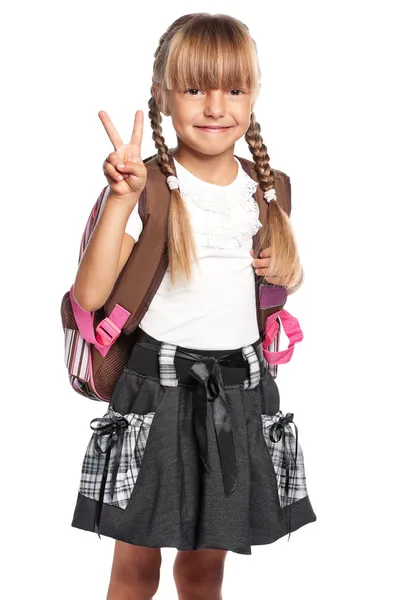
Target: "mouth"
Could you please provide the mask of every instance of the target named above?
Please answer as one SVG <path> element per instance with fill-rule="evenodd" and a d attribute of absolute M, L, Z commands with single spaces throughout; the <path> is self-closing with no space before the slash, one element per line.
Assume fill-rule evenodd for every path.
<path fill-rule="evenodd" d="M 220 133 L 225 132 L 231 128 L 233 126 L 194 126 L 197 128 L 201 130 L 202 131 L 212 133 Z"/>

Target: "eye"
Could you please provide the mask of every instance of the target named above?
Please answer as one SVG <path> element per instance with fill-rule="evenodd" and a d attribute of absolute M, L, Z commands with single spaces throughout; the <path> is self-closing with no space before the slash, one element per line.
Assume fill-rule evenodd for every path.
<path fill-rule="evenodd" d="M 233 92 L 240 92 L 240 94 L 235 94 L 238 95 L 246 93 L 243 90 L 239 89 L 234 89 L 230 91 Z M 235 95 L 234 93 L 233 95 Z"/>
<path fill-rule="evenodd" d="M 193 91 L 193 92 L 197 92 L 201 91 L 195 88 L 190 88 L 186 90 L 185 93 Z M 195 94 L 188 94 L 191 95 L 197 95 Z"/>

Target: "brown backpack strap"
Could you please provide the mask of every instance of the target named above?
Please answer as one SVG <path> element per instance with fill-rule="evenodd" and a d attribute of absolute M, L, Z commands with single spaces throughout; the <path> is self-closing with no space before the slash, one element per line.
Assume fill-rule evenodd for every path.
<path fill-rule="evenodd" d="M 146 185 L 140 196 L 138 205 L 138 209 L 139 215 L 142 221 L 143 225 L 145 225 L 147 218 L 148 214 L 147 197 L 147 187 Z M 150 161 L 154 162 L 157 158 L 157 154 L 150 156 L 143 160 L 144 164 L 150 162 Z"/>
<path fill-rule="evenodd" d="M 119 275 L 109 296 L 104 305 L 105 315 L 109 316 L 117 303 L 131 313 L 123 328 L 123 333 L 129 335 L 137 327 L 140 322 L 158 282 L 166 270 L 168 261 L 167 252 L 167 217 L 170 200 L 170 191 L 163 173 L 158 162 L 158 155 L 156 154 L 144 160 L 147 166 L 147 180 L 146 185 L 139 198 L 138 210 L 143 223 L 143 230 L 131 253 Z M 146 290 L 144 296 L 142 290 Z"/>

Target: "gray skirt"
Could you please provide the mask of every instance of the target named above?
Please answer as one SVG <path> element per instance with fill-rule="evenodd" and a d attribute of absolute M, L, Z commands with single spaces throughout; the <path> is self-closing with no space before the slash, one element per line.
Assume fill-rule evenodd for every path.
<path fill-rule="evenodd" d="M 92 432 L 83 460 L 80 483 L 72 523 L 74 527 L 145 547 L 173 547 L 180 550 L 221 549 L 251 555 L 251 546 L 271 543 L 316 519 L 308 494 L 302 449 L 298 441 L 298 430 L 291 413 L 284 414 L 280 409 L 279 390 L 263 359 L 261 340 L 240 349 L 221 351 L 193 350 L 160 342 L 139 329 L 130 358 L 117 383 L 105 414 L 90 421 Z"/>

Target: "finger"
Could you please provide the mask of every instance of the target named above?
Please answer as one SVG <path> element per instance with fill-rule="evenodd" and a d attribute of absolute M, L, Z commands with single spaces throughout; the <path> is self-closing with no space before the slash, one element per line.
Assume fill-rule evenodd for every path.
<path fill-rule="evenodd" d="M 116 168 L 121 170 L 121 171 L 125 170 L 128 165 L 130 169 L 132 163 L 137 164 L 144 165 L 144 162 L 140 156 L 132 157 L 130 159 L 126 156 L 122 161 L 122 159 L 116 155 L 116 159 L 115 160 L 111 160 L 111 162 Z"/>
<path fill-rule="evenodd" d="M 111 164 L 115 169 L 117 171 L 119 171 L 120 160 L 120 155 L 116 152 L 114 152 L 109 154 L 107 158 L 105 160 L 106 162 Z M 125 173 L 124 178 L 125 178 L 129 175 Z M 121 173 L 118 174 L 123 174 L 123 172 Z"/>
<path fill-rule="evenodd" d="M 104 173 L 111 177 L 113 180 L 118 181 L 122 181 L 128 175 L 124 175 L 118 172 L 114 166 L 109 162 L 106 160 L 103 167 Z"/>
<path fill-rule="evenodd" d="M 111 142 L 116 150 L 123 144 L 123 142 L 115 127 L 111 121 L 109 117 L 105 111 L 99 111 L 98 115 L 102 123 Z"/>
<path fill-rule="evenodd" d="M 136 111 L 133 131 L 131 137 L 130 144 L 136 147 L 136 155 L 139 156 L 141 155 L 141 147 L 143 135 L 143 125 L 144 115 L 142 110 Z"/>
<path fill-rule="evenodd" d="M 258 275 L 267 276 L 268 278 L 268 269 L 260 268 L 256 268 L 255 271 L 256 274 Z"/>
<path fill-rule="evenodd" d="M 119 165 L 122 161 L 121 156 L 120 158 L 120 153 L 116 152 L 111 152 L 105 160 L 115 167 L 117 170 L 119 166 Z"/>
<path fill-rule="evenodd" d="M 273 276 L 269 274 L 268 269 L 256 269 L 256 274 L 261 276 L 265 278 L 269 283 L 274 283 L 272 284 L 281 285 L 281 281 L 280 277 L 276 276 Z"/>
<path fill-rule="evenodd" d="M 271 253 L 271 247 L 267 247 L 267 248 L 261 251 L 260 256 L 260 257 L 264 258 L 266 257 L 270 257 Z"/>
<path fill-rule="evenodd" d="M 123 173 L 130 175 L 142 176 L 145 171 L 146 167 L 144 165 L 143 161 L 137 158 L 130 161 L 126 161 L 122 164 L 125 166 L 121 166 L 122 163 L 118 162 L 116 166 L 119 171 Z"/>
<path fill-rule="evenodd" d="M 266 258 L 262 259 L 255 259 L 252 261 L 252 265 L 255 267 L 264 269 L 265 268 L 269 267 L 270 260 L 269 258 Z"/>

